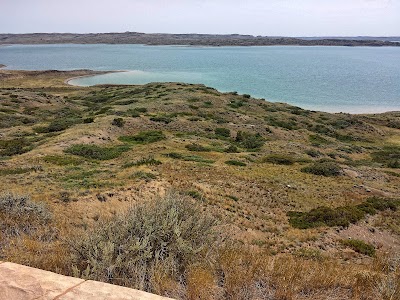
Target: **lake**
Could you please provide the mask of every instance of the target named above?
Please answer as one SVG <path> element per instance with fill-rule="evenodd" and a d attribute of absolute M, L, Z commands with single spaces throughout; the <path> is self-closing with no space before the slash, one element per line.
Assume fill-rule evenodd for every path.
<path fill-rule="evenodd" d="M 142 84 L 150 82 L 165 82 L 176 81 L 190 83 L 201 83 L 224 92 L 235 91 L 271 101 L 284 102 L 308 109 L 333 112 L 369 113 L 400 110 L 400 47 L 311 47 L 289 46 L 255 47 L 214 47 L 122 45 L 76 45 L 65 44 L 61 45 L 13 45 L 0 47 L 0 64 L 6 64 L 8 69 L 35 70 L 57 69 L 62 70 L 82 69 L 103 70 L 123 70 L 128 72 L 114 73 L 71 80 L 70 84 L 86 86 L 105 83 L 126 84 Z"/>

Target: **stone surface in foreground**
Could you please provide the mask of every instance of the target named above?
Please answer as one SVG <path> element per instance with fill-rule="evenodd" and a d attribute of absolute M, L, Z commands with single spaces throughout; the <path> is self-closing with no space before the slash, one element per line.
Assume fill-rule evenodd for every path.
<path fill-rule="evenodd" d="M 97 299 L 146 300 L 167 300 L 167 298 L 141 291 L 109 284 L 65 276 L 42 270 L 7 262 L 0 262 L 0 300 L 29 300 L 38 299 L 43 300 L 51 299 L 70 300 Z"/>

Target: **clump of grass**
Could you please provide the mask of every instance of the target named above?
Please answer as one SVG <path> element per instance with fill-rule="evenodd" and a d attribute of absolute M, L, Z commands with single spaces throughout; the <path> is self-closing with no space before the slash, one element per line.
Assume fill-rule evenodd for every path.
<path fill-rule="evenodd" d="M 319 157 L 323 155 L 324 154 L 319 151 L 314 149 L 309 149 L 305 151 L 306 154 L 314 158 L 315 158 Z"/>
<path fill-rule="evenodd" d="M 94 118 L 92 117 L 88 117 L 84 119 L 83 118 L 83 122 L 86 124 L 93 123 L 94 122 Z"/>
<path fill-rule="evenodd" d="M 197 152 L 207 152 L 211 150 L 199 144 L 195 143 L 192 143 L 187 145 L 184 147 L 190 151 Z"/>
<path fill-rule="evenodd" d="M 74 165 L 74 166 L 82 164 L 82 159 L 66 155 L 48 155 L 43 158 L 43 159 L 45 162 L 53 164 L 60 166 Z"/>
<path fill-rule="evenodd" d="M 229 161 L 225 161 L 225 164 L 229 165 L 238 166 L 246 166 L 247 164 L 241 161 L 233 160 L 227 160 Z"/>
<path fill-rule="evenodd" d="M 0 175 L 4 176 L 9 175 L 14 175 L 27 173 L 35 170 L 32 168 L 7 168 L 5 169 L 0 169 Z"/>
<path fill-rule="evenodd" d="M 228 146 L 228 147 L 224 149 L 224 152 L 229 153 L 239 153 L 239 149 L 234 145 L 232 145 Z"/>
<path fill-rule="evenodd" d="M 136 135 L 132 136 L 122 136 L 118 139 L 124 142 L 129 142 L 133 143 L 146 144 L 157 142 L 166 139 L 166 137 L 162 131 L 156 130 L 152 130 L 148 131 L 144 131 L 140 132 Z"/>
<path fill-rule="evenodd" d="M 155 117 L 151 117 L 150 120 L 156 122 L 160 122 L 166 124 L 168 124 L 172 122 L 174 120 L 171 117 L 167 116 L 153 116 Z"/>
<path fill-rule="evenodd" d="M 148 165 L 158 165 L 162 164 L 162 162 L 158 160 L 155 159 L 154 156 L 149 156 L 140 159 L 134 162 L 130 162 L 123 165 L 124 168 L 127 168 L 135 166 Z"/>
<path fill-rule="evenodd" d="M 298 129 L 298 125 L 296 121 L 294 120 L 282 120 L 272 116 L 269 116 L 265 118 L 269 125 L 282 128 L 289 130 L 293 130 Z"/>
<path fill-rule="evenodd" d="M 231 134 L 230 130 L 226 128 L 216 128 L 215 130 L 215 134 L 218 136 L 229 138 Z"/>
<path fill-rule="evenodd" d="M 245 101 L 241 100 L 235 100 L 231 101 L 228 105 L 230 107 L 236 109 L 242 107 L 245 103 Z"/>
<path fill-rule="evenodd" d="M 118 127 L 123 127 L 125 123 L 125 122 L 123 118 L 114 118 L 111 124 Z"/>
<path fill-rule="evenodd" d="M 316 134 L 317 135 L 311 135 L 309 136 L 309 140 L 313 146 L 319 146 L 323 144 L 329 144 L 330 142 L 325 138 L 320 135 Z"/>
<path fill-rule="evenodd" d="M 375 163 L 376 162 L 380 163 L 387 167 L 392 168 L 400 168 L 400 147 L 396 146 L 386 146 L 382 150 L 371 153 L 372 159 Z"/>
<path fill-rule="evenodd" d="M 99 223 L 93 230 L 71 242 L 72 259 L 76 275 L 89 279 L 124 285 L 151 292 L 155 292 L 155 285 L 154 276 L 161 273 L 170 278 L 177 281 L 185 276 L 185 271 L 188 266 L 205 258 L 212 248 L 216 240 L 216 236 L 213 231 L 216 221 L 205 213 L 194 203 L 189 201 L 174 193 L 169 193 L 164 198 L 153 201 L 142 202 L 129 209 L 127 213 L 113 218 L 109 221 Z"/>
<path fill-rule="evenodd" d="M 313 209 L 308 212 L 288 212 L 289 222 L 293 227 L 304 229 L 325 226 L 333 227 L 334 226 L 341 226 L 346 227 L 364 218 L 368 214 L 373 215 L 380 211 L 389 210 L 396 211 L 400 205 L 400 199 L 389 199 L 385 198 L 371 197 L 366 202 L 353 206 L 346 206 L 334 208 L 330 208 L 324 206 Z"/>
<path fill-rule="evenodd" d="M 241 131 L 238 131 L 235 140 L 238 145 L 249 150 L 256 150 L 263 146 L 265 141 L 265 139 L 258 133 L 253 134 L 253 133 Z"/>
<path fill-rule="evenodd" d="M 341 243 L 345 246 L 350 248 L 359 253 L 373 257 L 374 256 L 375 256 L 376 251 L 374 246 L 361 240 L 354 239 L 350 239 L 348 240 L 342 240 Z"/>
<path fill-rule="evenodd" d="M 47 127 L 43 127 L 39 126 L 38 127 L 34 127 L 33 130 L 38 133 L 47 133 L 58 132 L 63 131 L 76 124 L 80 123 L 82 121 L 79 119 L 64 119 L 60 118 L 62 119 L 57 119 L 52 121 Z"/>
<path fill-rule="evenodd" d="M 263 158 L 262 161 L 264 162 L 281 165 L 290 165 L 294 164 L 295 160 L 293 157 L 287 155 L 281 154 L 272 154 Z"/>
<path fill-rule="evenodd" d="M 81 144 L 77 144 L 71 146 L 64 151 L 66 152 L 75 155 L 81 156 L 89 159 L 104 160 L 108 160 L 116 158 L 120 156 L 124 152 L 128 151 L 130 148 L 125 145 L 120 146 L 108 147 L 101 147 L 97 145 Z"/>
<path fill-rule="evenodd" d="M 33 147 L 32 143 L 25 138 L 16 138 L 18 139 L 6 140 L 0 140 L 0 156 L 10 156 L 22 154 L 27 152 L 33 149 Z"/>
<path fill-rule="evenodd" d="M 308 166 L 307 166 L 301 169 L 302 172 L 307 173 L 329 177 L 330 176 L 338 176 L 341 174 L 342 170 L 340 166 L 337 163 L 328 161 L 320 161 Z"/>

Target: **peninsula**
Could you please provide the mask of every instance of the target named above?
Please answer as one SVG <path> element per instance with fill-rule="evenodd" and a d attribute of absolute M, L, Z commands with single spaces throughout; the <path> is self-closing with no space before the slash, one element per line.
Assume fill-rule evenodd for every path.
<path fill-rule="evenodd" d="M 387 46 L 400 46 L 400 42 L 393 42 L 400 40 L 395 37 L 391 38 L 371 37 L 342 37 L 338 38 L 328 37 L 304 38 L 259 36 L 232 34 L 228 35 L 206 34 L 175 34 L 153 33 L 126 32 L 122 33 L 90 33 L 86 34 L 66 33 L 40 33 L 18 34 L 0 34 L 0 44 L 63 44 L 67 43 L 80 44 L 134 44 L 157 45 L 182 45 L 205 46 L 281 46 L 289 45 L 308 46 L 372 46 L 376 47 Z"/>

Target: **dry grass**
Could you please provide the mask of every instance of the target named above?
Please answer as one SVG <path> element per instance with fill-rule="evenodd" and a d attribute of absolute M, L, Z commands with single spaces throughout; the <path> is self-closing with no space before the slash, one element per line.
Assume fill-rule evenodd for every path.
<path fill-rule="evenodd" d="M 72 275 L 68 242 L 97 228 L 106 220 L 125 214 L 131 205 L 159 197 L 172 188 L 183 194 L 194 191 L 202 197 L 193 197 L 193 201 L 222 224 L 217 230 L 230 246 L 221 247 L 213 257 L 188 263 L 179 278 L 172 276 L 163 264 L 155 264 L 149 272 L 147 285 L 154 292 L 182 299 L 396 299 L 398 286 L 398 268 L 384 269 L 387 263 L 377 263 L 383 255 L 378 251 L 374 266 L 369 266 L 373 259 L 354 253 L 348 254 L 336 238 L 336 228 L 293 229 L 288 222 L 287 211 L 308 211 L 319 206 L 336 207 L 359 204 L 372 195 L 388 197 L 399 195 L 400 178 L 398 170 L 373 161 L 370 155 L 398 142 L 400 130 L 389 126 L 400 117 L 396 113 L 368 116 L 356 116 L 306 111 L 283 104 L 271 103 L 230 93 L 223 94 L 200 85 L 174 84 L 150 84 L 142 86 L 104 86 L 85 88 L 65 86 L 64 79 L 84 74 L 79 72 L 27 72 L 2 70 L 0 82 L 0 133 L 4 142 L 0 143 L 0 151 L 15 140 L 24 139 L 23 152 L 1 157 L 0 172 L 2 178 L 0 189 L 18 194 L 30 194 L 33 203 L 45 203 L 52 215 L 51 223 L 34 226 L 35 230 L 15 235 L 9 235 L 11 228 L 25 224 L 18 219 L 0 212 L 0 220 L 7 231 L 0 231 L 1 259 L 13 261 Z M 84 143 L 95 149 L 122 147 L 126 150 L 104 161 L 67 154 L 64 149 Z M 399 211 L 379 212 L 368 226 L 378 226 L 399 244 Z M 344 172 L 334 178 L 300 172 L 303 168 L 320 159 L 334 161 Z M 58 132 L 34 132 L 33 127 L 46 127 L 57 119 L 75 121 Z M 264 162 L 266 157 L 278 157 L 291 164 L 281 165 Z M 194 153 L 186 145 L 201 145 L 209 151 Z M 126 121 L 123 127 L 112 126 L 112 120 L 121 117 Z M 168 124 L 156 121 L 158 116 L 168 117 Z M 247 165 L 227 165 L 225 161 L 238 161 Z M 179 159 L 175 159 L 167 153 L 178 153 Z M 68 192 L 68 202 L 59 196 Z M 153 163 L 144 163 L 148 157 L 154 158 Z M 93 118 L 93 123 L 84 123 L 86 118 Z"/>

